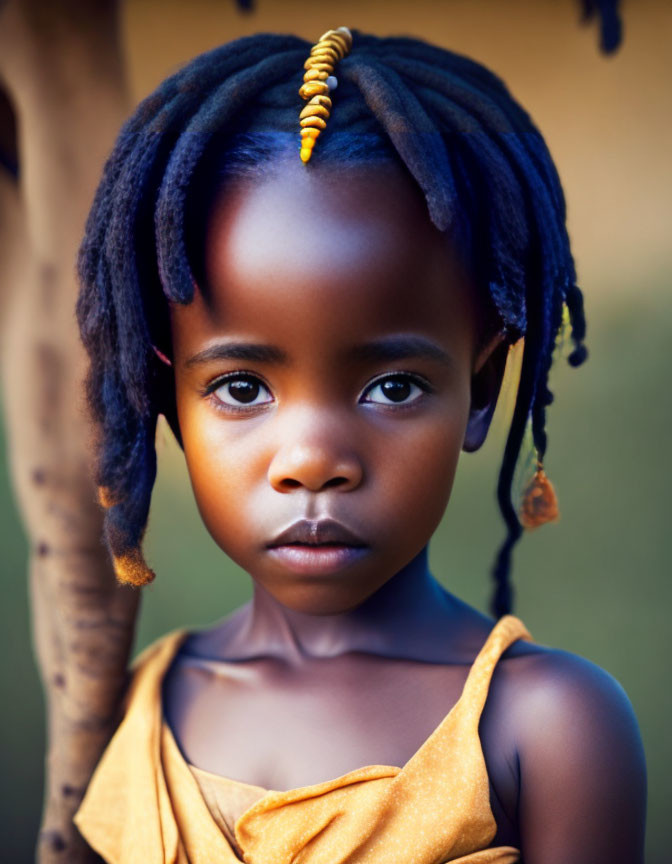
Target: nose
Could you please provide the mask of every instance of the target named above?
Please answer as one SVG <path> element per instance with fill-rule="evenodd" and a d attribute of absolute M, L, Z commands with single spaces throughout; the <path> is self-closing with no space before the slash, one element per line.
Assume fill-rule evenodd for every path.
<path fill-rule="evenodd" d="M 306 429 L 304 424 L 294 423 L 280 441 L 268 470 L 268 481 L 275 490 L 283 493 L 302 488 L 315 492 L 337 487 L 340 491 L 350 491 L 358 487 L 362 481 L 364 473 L 361 460 L 347 445 L 343 430 L 333 426 L 329 429 Z"/>

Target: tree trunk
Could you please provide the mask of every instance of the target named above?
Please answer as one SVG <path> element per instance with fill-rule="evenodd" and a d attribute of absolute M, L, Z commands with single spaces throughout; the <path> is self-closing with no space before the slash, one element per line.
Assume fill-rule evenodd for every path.
<path fill-rule="evenodd" d="M 78 335 L 74 311 L 76 293 L 75 262 L 87 212 L 104 162 L 128 108 L 118 27 L 118 4 L 112 0 L 11 0 L 0 4 L 0 85 L 8 96 L 18 124 L 18 178 L 0 165 L 0 322 L 2 378 L 13 484 L 30 542 L 29 573 L 34 645 L 46 696 L 48 741 L 44 809 L 37 854 L 40 863 L 97 861 L 71 822 L 94 768 L 115 727 L 126 679 L 139 595 L 135 590 L 118 586 L 101 539 L 102 518 L 91 477 L 92 428 L 86 411 L 82 383 L 87 363 Z"/>

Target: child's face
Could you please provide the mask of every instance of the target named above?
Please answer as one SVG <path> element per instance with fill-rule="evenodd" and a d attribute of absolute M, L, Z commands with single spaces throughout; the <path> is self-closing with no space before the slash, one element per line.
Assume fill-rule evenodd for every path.
<path fill-rule="evenodd" d="M 171 315 L 178 416 L 189 473 L 202 519 L 218 545 L 283 605 L 314 614 L 338 613 L 359 605 L 424 549 L 446 507 L 470 417 L 472 376 L 488 355 L 478 345 L 474 290 L 443 235 L 430 222 L 423 196 L 411 180 L 397 168 L 343 168 L 304 166 L 297 156 L 296 163 L 263 180 L 231 182 L 215 203 L 206 236 L 206 285 L 189 306 L 172 306 Z M 335 519 L 358 539 L 311 532 L 311 522 Z M 309 520 L 304 532 L 276 545 L 278 535 L 298 520 Z"/>

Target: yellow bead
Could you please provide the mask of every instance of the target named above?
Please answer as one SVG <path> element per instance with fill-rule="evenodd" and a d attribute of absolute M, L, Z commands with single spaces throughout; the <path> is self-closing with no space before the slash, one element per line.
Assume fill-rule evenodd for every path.
<path fill-rule="evenodd" d="M 303 84 L 299 91 L 299 95 L 304 99 L 309 99 L 316 95 L 328 95 L 329 91 L 329 88 L 325 81 L 310 81 Z"/>
<path fill-rule="evenodd" d="M 329 110 L 325 106 L 319 105 L 311 105 L 309 104 L 303 108 L 299 115 L 300 119 L 311 116 L 318 116 L 323 118 L 326 120 L 329 118 L 330 114 Z"/>
<path fill-rule="evenodd" d="M 306 117 L 300 120 L 300 125 L 303 127 L 315 127 L 322 130 L 326 129 L 326 124 L 325 120 L 319 117 L 313 116 L 309 116 L 311 117 Z"/>
<path fill-rule="evenodd" d="M 316 69 L 320 71 L 325 71 L 330 75 L 333 71 L 334 65 L 321 59 L 322 58 L 309 57 L 305 62 L 303 68 L 307 70 L 310 69 Z"/>
<path fill-rule="evenodd" d="M 311 50 L 310 58 L 320 58 L 324 62 L 328 62 L 335 65 L 341 58 L 337 52 L 337 51 L 330 47 L 325 46 L 321 46 Z"/>
<path fill-rule="evenodd" d="M 328 30 L 322 35 L 318 41 L 330 37 L 335 37 L 343 39 L 347 43 L 348 49 L 351 47 L 353 38 L 351 32 L 348 27 L 342 25 L 337 28 Z"/>
<path fill-rule="evenodd" d="M 327 41 L 341 43 L 344 47 L 346 51 L 349 51 L 352 45 L 352 33 L 347 27 L 343 26 L 326 31 L 317 42 Z"/>
<path fill-rule="evenodd" d="M 329 74 L 325 71 L 321 71 L 317 69 L 308 69 L 304 75 L 304 83 L 313 80 L 320 80 L 325 81 Z"/>
<path fill-rule="evenodd" d="M 343 57 L 349 52 L 350 48 L 347 44 L 345 39 L 340 36 L 340 34 L 334 34 L 330 38 L 330 44 L 337 49 L 341 53 L 341 57 Z"/>
<path fill-rule="evenodd" d="M 323 94 L 317 94 L 310 99 L 308 103 L 310 105 L 322 105 L 328 109 L 332 109 L 332 101 L 330 97 Z"/>
<path fill-rule="evenodd" d="M 319 135 L 321 130 L 311 127 L 303 127 L 300 133 L 303 139 L 316 139 Z"/>
<path fill-rule="evenodd" d="M 312 153 L 312 149 L 308 148 L 302 148 L 300 151 L 300 157 L 303 162 L 306 163 L 308 162 L 310 158 Z"/>

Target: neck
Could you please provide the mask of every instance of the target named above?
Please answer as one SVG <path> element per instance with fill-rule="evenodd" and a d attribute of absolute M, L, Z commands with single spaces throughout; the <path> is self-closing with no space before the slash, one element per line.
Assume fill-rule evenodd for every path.
<path fill-rule="evenodd" d="M 313 615 L 293 610 L 282 605 L 264 589 L 255 584 L 253 600 L 240 610 L 230 624 L 236 624 L 229 633 L 227 656 L 275 656 L 289 662 L 298 663 L 308 659 L 333 657 L 350 652 L 363 652 L 398 658 L 425 659 L 432 646 L 444 646 L 459 616 L 462 604 L 441 586 L 429 571 L 426 547 L 407 565 L 357 608 L 332 615 Z"/>

